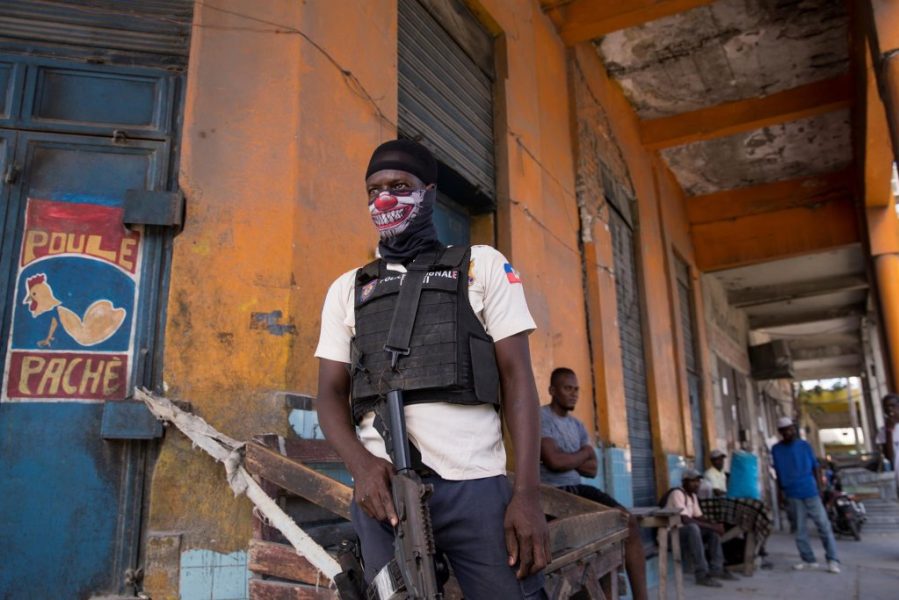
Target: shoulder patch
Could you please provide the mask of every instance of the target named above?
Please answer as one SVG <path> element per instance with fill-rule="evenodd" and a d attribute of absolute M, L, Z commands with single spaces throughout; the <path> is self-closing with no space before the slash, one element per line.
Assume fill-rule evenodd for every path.
<path fill-rule="evenodd" d="M 512 284 L 521 284 L 520 274 L 513 268 L 511 264 L 507 262 L 504 265 L 504 269 L 508 282 Z"/>

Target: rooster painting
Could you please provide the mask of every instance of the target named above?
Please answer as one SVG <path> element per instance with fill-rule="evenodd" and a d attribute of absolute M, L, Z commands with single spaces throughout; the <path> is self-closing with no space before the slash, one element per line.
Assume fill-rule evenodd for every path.
<path fill-rule="evenodd" d="M 83 346 L 94 346 L 110 338 L 119 328 L 125 319 L 127 311 L 123 308 L 115 308 L 109 300 L 97 300 L 86 309 L 83 317 L 79 317 L 76 313 L 62 305 L 61 301 L 55 297 L 45 274 L 41 273 L 28 278 L 26 282 L 27 293 L 23 301 L 28 307 L 33 318 L 54 310 L 57 315 L 53 317 L 47 337 L 37 344 L 41 347 L 48 347 L 52 344 L 57 327 L 61 323 L 64 330 L 78 343 Z"/>

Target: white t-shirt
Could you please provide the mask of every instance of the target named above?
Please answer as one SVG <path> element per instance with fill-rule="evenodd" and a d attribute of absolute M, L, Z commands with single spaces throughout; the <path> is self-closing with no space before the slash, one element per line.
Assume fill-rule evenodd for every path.
<path fill-rule="evenodd" d="M 893 443 L 893 453 L 894 459 L 899 459 L 899 423 L 896 423 L 893 428 L 892 445 Z M 886 432 L 885 427 L 881 426 L 878 431 L 876 438 L 876 442 L 878 445 L 882 445 L 886 443 Z M 899 485 L 899 469 L 895 463 L 892 467 L 897 480 L 897 485 Z"/>
<path fill-rule="evenodd" d="M 705 472 L 703 477 L 710 483 L 713 490 L 727 491 L 727 479 L 725 474 L 714 467 L 710 467 Z"/>
<path fill-rule="evenodd" d="M 506 458 L 499 415 L 491 404 L 470 406 L 436 402 L 411 405 L 405 408 L 406 425 L 409 438 L 421 452 L 423 463 L 446 480 L 469 480 L 505 474 Z M 478 245 L 471 248 L 468 294 L 473 311 L 495 342 L 519 333 L 534 331 L 536 325 L 528 309 L 519 275 L 500 252 L 489 246 Z M 350 364 L 350 344 L 355 332 L 354 291 L 357 268 L 342 275 L 332 283 L 323 306 L 320 339 L 315 353 L 316 357 Z M 374 413 L 367 413 L 357 428 L 357 435 L 368 451 L 377 456 L 389 460 L 383 440 L 373 427 Z M 403 265 L 388 263 L 387 269 L 405 273 Z"/>

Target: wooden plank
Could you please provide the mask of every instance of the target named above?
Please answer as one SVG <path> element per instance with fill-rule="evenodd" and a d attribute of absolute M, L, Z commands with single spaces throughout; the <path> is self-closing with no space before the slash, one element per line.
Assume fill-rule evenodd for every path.
<path fill-rule="evenodd" d="M 337 592 L 325 586 L 319 586 L 300 584 L 293 584 L 285 582 L 271 581 L 254 578 L 250 578 L 249 583 L 249 600 L 340 600 Z"/>
<path fill-rule="evenodd" d="M 680 535 L 679 528 L 676 527 L 671 530 L 671 547 L 674 565 L 674 570 L 676 590 L 676 600 L 683 600 L 684 596 L 682 557 L 682 551 L 680 541 Z"/>
<path fill-rule="evenodd" d="M 271 482 L 292 493 L 317 504 L 348 520 L 350 519 L 349 509 L 352 498 L 352 489 L 345 485 L 315 471 L 302 464 L 256 442 L 251 442 L 246 445 L 245 466 L 249 472 Z"/>
<path fill-rule="evenodd" d="M 842 247 L 860 242 L 860 236 L 855 207 L 848 201 L 838 201 L 811 208 L 797 208 L 705 224 L 693 225 L 691 231 L 697 268 L 705 272 L 714 271 L 818 252 Z"/>
<path fill-rule="evenodd" d="M 611 32 L 637 26 L 647 22 L 710 4 L 714 0 L 615 0 L 575 0 L 560 7 L 563 20 L 560 29 L 560 36 L 567 46 L 595 39 Z"/>
<path fill-rule="evenodd" d="M 658 563 L 659 575 L 658 592 L 660 600 L 667 600 L 667 592 L 666 588 L 667 582 L 667 566 L 668 568 L 667 552 L 669 529 L 664 527 L 657 528 L 657 535 L 659 552 L 658 556 L 659 558 Z M 672 532 L 672 536 L 678 535 L 676 528 Z"/>
<path fill-rule="evenodd" d="M 751 530 L 747 532 L 745 539 L 744 552 L 743 574 L 746 576 L 751 576 L 754 570 L 755 562 L 756 545 L 755 532 Z"/>
<path fill-rule="evenodd" d="M 546 485 L 540 485 L 541 501 L 544 513 L 549 516 L 557 518 L 562 518 L 591 512 L 615 510 L 605 506 L 554 487 Z"/>
<path fill-rule="evenodd" d="M 553 562 L 550 563 L 544 571 L 548 574 L 557 571 L 572 563 L 583 559 L 598 552 L 607 553 L 618 556 L 619 562 L 623 551 L 623 545 L 628 535 L 627 530 L 622 530 L 598 539 L 591 543 L 575 550 L 558 555 L 553 555 Z"/>
<path fill-rule="evenodd" d="M 273 450 L 277 450 L 282 455 L 307 463 L 342 463 L 342 459 L 327 440 L 319 439 L 290 439 L 274 434 L 267 434 L 254 437 L 254 441 Z"/>
<path fill-rule="evenodd" d="M 641 139 L 646 148 L 657 149 L 688 144 L 758 129 L 771 125 L 815 116 L 849 107 L 852 99 L 852 82 L 848 73 L 836 77 L 800 86 L 763 97 L 738 100 L 672 116 L 649 120 L 641 123 Z"/>
<path fill-rule="evenodd" d="M 342 463 L 341 457 L 326 440 L 286 439 L 284 442 L 285 453 L 288 457 L 300 460 L 307 463 Z"/>
<path fill-rule="evenodd" d="M 690 198 L 686 202 L 687 219 L 692 224 L 709 223 L 792 208 L 815 205 L 836 200 L 851 200 L 854 196 L 854 184 L 855 172 L 851 167 L 830 173 L 792 179 L 728 190 Z"/>
<path fill-rule="evenodd" d="M 598 573 L 596 569 L 594 569 L 592 561 L 587 561 L 583 571 L 582 581 L 584 582 L 584 586 L 591 598 L 596 598 L 602 600 L 607 600 L 599 584 L 601 573 Z M 617 595 L 612 595 L 608 600 L 613 600 L 617 598 Z"/>
<path fill-rule="evenodd" d="M 627 532 L 627 518 L 621 511 L 615 510 L 603 511 L 583 514 L 557 519 L 549 523 L 550 546 L 554 556 L 567 550 L 580 548 L 597 540 L 619 531 Z"/>
<path fill-rule="evenodd" d="M 249 546 L 248 569 L 254 573 L 271 576 L 292 581 L 311 584 L 321 584 L 328 581 L 306 558 L 298 554 L 291 545 L 255 540 L 251 540 Z"/>

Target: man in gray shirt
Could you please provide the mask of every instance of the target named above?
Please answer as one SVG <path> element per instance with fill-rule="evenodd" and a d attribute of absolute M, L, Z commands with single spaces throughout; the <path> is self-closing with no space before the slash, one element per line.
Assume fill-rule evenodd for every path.
<path fill-rule="evenodd" d="M 575 408 L 578 399 L 579 387 L 576 375 L 570 368 L 560 367 L 552 371 L 549 389 L 551 402 L 541 408 L 541 457 L 540 474 L 542 482 L 596 502 L 605 506 L 621 510 L 628 514 L 629 535 L 626 543 L 625 564 L 634 600 L 645 600 L 647 596 L 645 570 L 645 556 L 636 519 L 612 497 L 595 487 L 581 483 L 581 476 L 595 477 L 598 467 L 596 454 L 583 424 L 569 413 Z"/>

